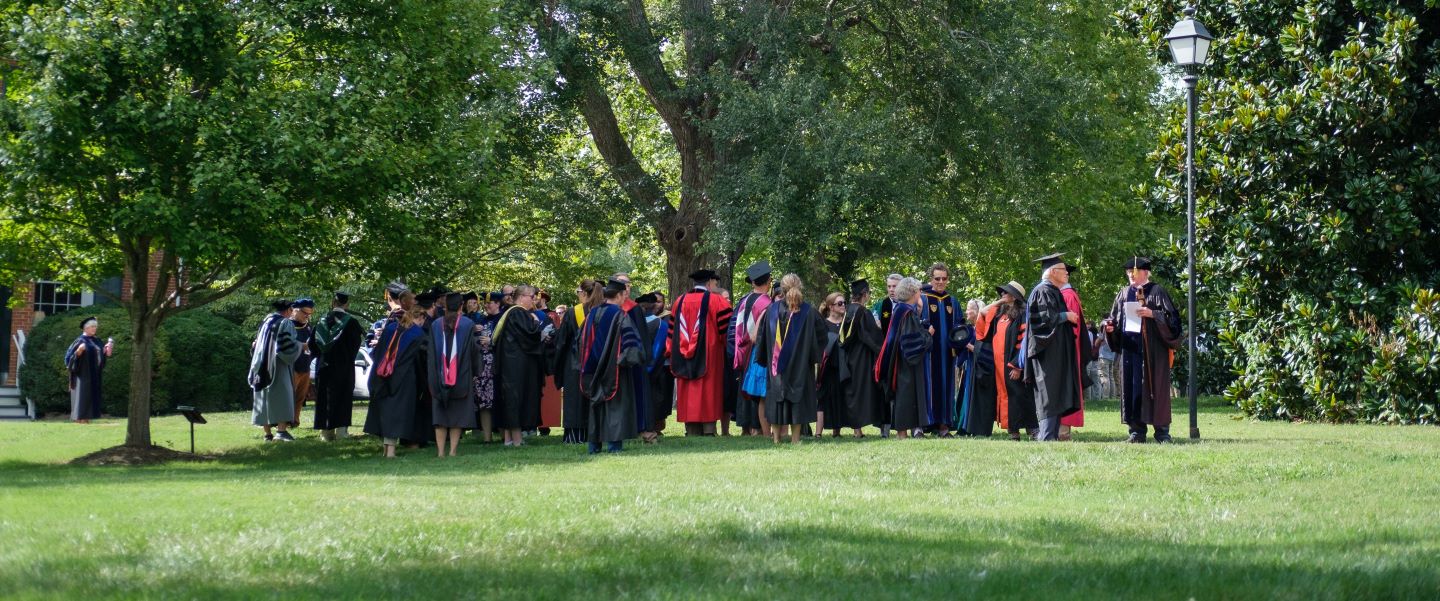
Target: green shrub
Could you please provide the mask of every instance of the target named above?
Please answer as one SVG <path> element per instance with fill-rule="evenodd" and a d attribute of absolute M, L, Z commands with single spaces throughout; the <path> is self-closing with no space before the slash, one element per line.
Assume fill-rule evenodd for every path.
<path fill-rule="evenodd" d="M 244 378 L 248 369 L 249 331 L 202 309 L 180 314 L 167 320 L 156 337 L 153 363 L 152 412 L 164 412 L 178 405 L 192 405 L 207 411 L 238 410 L 249 405 L 251 397 Z M 26 365 L 21 368 L 20 376 L 23 393 L 35 402 L 39 412 L 69 413 L 68 373 L 64 365 L 64 352 L 79 334 L 81 321 L 92 314 L 100 320 L 99 338 L 114 337 L 116 349 L 106 365 L 102 382 L 105 414 L 121 416 L 127 415 L 133 335 L 127 313 L 122 307 L 96 310 L 74 310 L 47 318 L 33 328 L 26 346 Z"/>

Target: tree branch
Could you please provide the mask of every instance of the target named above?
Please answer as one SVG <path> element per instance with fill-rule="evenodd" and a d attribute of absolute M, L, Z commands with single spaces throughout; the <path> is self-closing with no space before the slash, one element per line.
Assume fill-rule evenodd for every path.
<path fill-rule="evenodd" d="M 471 260 L 451 274 L 451 279 L 473 267 L 478 263 L 485 261 L 487 257 L 498 254 L 505 249 L 514 245 L 540 231 L 557 226 L 561 221 L 557 218 L 553 218 L 532 226 L 521 233 L 484 251 L 471 254 Z"/>
<path fill-rule="evenodd" d="M 679 88 L 665 68 L 660 56 L 659 45 L 648 20 L 643 0 L 628 0 L 624 15 L 605 15 L 611 19 L 619 21 L 616 25 L 623 53 L 643 91 L 676 138 L 677 145 L 689 145 L 693 140 L 694 128 L 685 115 L 691 107 L 685 96 L 684 91 Z"/>
<path fill-rule="evenodd" d="M 538 36 L 547 53 L 554 57 L 561 76 L 581 94 L 580 110 L 591 132 L 591 137 L 602 157 L 610 168 L 611 175 L 643 216 L 654 225 L 676 211 L 654 178 L 640 164 L 621 131 L 612 106 L 594 69 L 585 63 L 582 51 L 559 52 L 563 36 L 570 36 L 548 12 L 541 17 L 540 30 L 544 35 Z M 564 47 L 571 48 L 578 46 L 578 41 L 572 38 L 564 41 Z"/>

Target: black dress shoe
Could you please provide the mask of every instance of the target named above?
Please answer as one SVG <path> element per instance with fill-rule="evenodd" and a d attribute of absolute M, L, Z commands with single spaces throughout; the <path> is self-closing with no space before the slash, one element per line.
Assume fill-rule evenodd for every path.
<path fill-rule="evenodd" d="M 1142 434 L 1133 432 L 1128 435 L 1127 443 L 1142 444 L 1146 442 L 1145 434 Z"/>
<path fill-rule="evenodd" d="M 1158 435 L 1154 438 L 1157 444 L 1165 444 L 1172 443 L 1173 441 L 1172 437 L 1167 434 L 1163 435 Z"/>

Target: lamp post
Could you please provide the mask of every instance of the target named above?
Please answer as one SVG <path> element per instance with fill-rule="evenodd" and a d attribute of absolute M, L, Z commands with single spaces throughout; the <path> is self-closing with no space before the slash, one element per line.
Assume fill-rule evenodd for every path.
<path fill-rule="evenodd" d="M 1189 6 L 1184 10 L 1185 18 L 1178 22 L 1165 38 L 1169 44 L 1175 63 L 1184 69 L 1183 81 L 1187 96 L 1186 123 L 1186 165 L 1188 282 L 1187 389 L 1190 413 L 1190 439 L 1199 439 L 1195 366 L 1196 362 L 1196 328 L 1195 324 L 1196 306 L 1194 161 L 1194 121 L 1197 108 L 1196 95 L 1197 71 L 1206 61 L 1210 44 L 1213 38 L 1204 25 L 1194 19 L 1195 7 Z"/>

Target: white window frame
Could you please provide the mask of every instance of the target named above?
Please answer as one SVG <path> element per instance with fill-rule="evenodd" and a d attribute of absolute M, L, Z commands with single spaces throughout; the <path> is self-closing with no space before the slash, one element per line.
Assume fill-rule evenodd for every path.
<path fill-rule="evenodd" d="M 42 311 L 41 303 L 35 299 L 40 287 L 44 285 L 56 286 L 56 292 L 66 291 L 63 283 L 51 280 L 35 280 L 33 284 L 31 292 L 31 306 L 33 311 Z M 90 290 L 85 290 L 80 293 L 80 305 L 65 305 L 67 311 L 73 309 L 88 307 L 94 304 L 94 292 Z M 55 314 L 56 312 L 45 310 L 47 316 Z M 52 308 L 57 304 L 53 302 L 47 304 L 48 307 Z"/>

